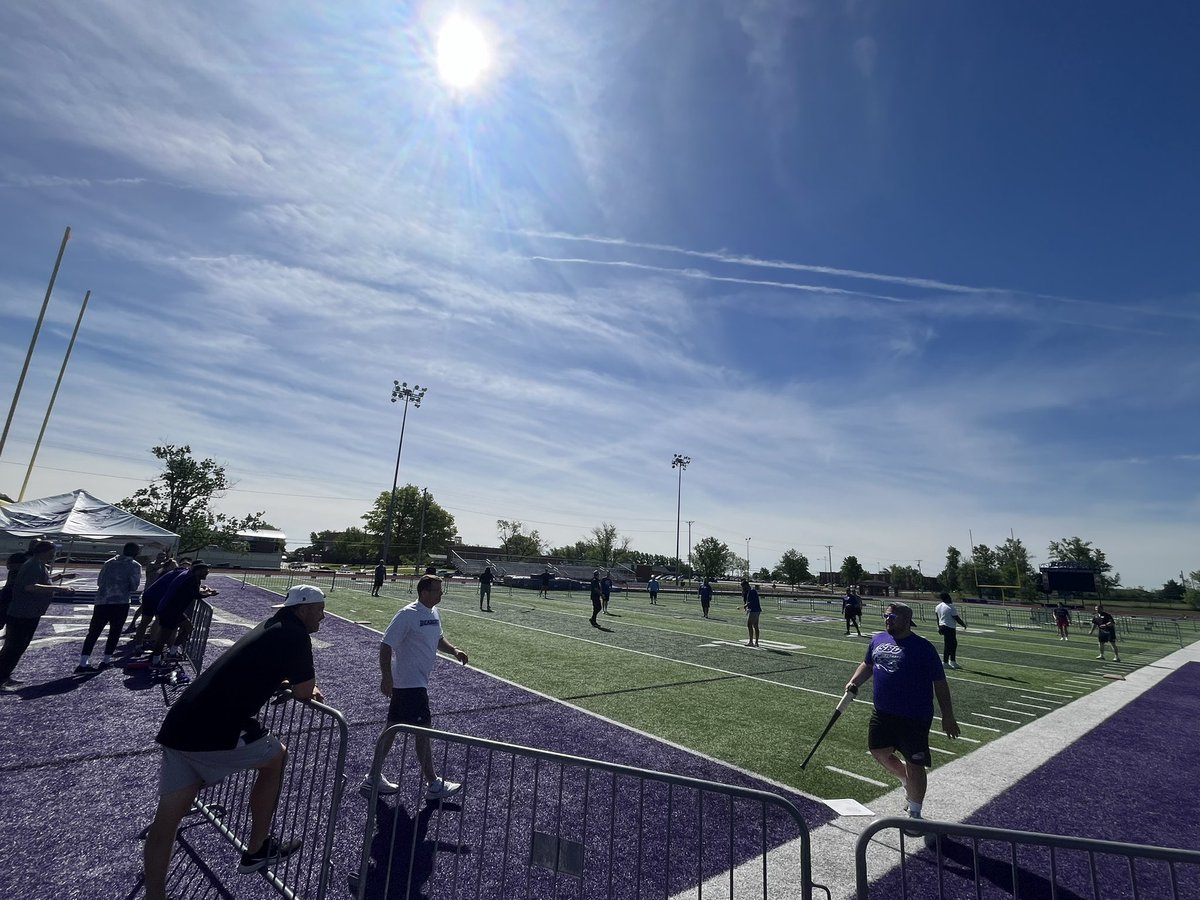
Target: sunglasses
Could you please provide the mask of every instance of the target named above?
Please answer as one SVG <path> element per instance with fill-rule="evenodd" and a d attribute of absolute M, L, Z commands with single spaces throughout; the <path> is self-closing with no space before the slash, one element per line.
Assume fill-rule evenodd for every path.
<path fill-rule="evenodd" d="M 886 621 L 890 621 L 899 618 L 899 614 L 891 613 L 889 614 L 884 614 L 882 618 Z"/>

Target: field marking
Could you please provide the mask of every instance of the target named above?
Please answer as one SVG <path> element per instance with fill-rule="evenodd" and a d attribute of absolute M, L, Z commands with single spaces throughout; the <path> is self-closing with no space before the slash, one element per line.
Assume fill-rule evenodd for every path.
<path fill-rule="evenodd" d="M 992 705 L 988 707 L 995 710 L 1007 712 L 1011 714 L 1019 714 L 1031 718 L 1037 718 L 1037 714 L 1013 709 L 1006 707 Z"/>
<path fill-rule="evenodd" d="M 1045 711 L 1052 711 L 1054 707 L 1036 705 L 1038 704 L 1023 703 L 1019 701 L 1009 701 L 1010 705 L 1015 706 L 1021 706 L 1033 708 Z"/>
<path fill-rule="evenodd" d="M 989 720 L 1005 722 L 1011 724 L 1018 725 L 1023 724 L 1017 720 L 1012 720 L 981 713 L 972 712 L 967 715 L 972 715 L 977 717 L 984 718 Z"/>
<path fill-rule="evenodd" d="M 888 783 L 881 782 L 863 775 L 829 765 L 826 765 L 824 768 L 830 771 L 880 787 L 884 788 L 889 787 Z"/>
<path fill-rule="evenodd" d="M 930 747 L 931 752 L 940 753 L 950 756 L 957 756 L 957 754 L 952 751 L 933 746 Z"/>
<path fill-rule="evenodd" d="M 961 725 L 994 732 L 1000 733 L 1000 729 L 971 722 L 964 721 L 959 723 Z M 934 721 L 940 722 L 942 717 L 935 716 Z"/>

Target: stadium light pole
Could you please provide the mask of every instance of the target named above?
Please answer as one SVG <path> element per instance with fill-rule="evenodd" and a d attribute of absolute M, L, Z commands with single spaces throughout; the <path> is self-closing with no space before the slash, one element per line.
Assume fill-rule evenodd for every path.
<path fill-rule="evenodd" d="M 747 579 L 749 579 L 751 574 L 750 553 L 750 544 L 751 538 L 746 536 L 745 540 L 746 544 L 746 563 Z"/>
<path fill-rule="evenodd" d="M 681 486 L 683 470 L 687 468 L 691 461 L 690 457 L 676 453 L 673 457 L 672 468 L 678 470 L 677 505 L 677 524 L 675 556 L 676 564 L 676 582 L 677 586 L 681 584 L 680 557 L 679 553 L 681 525 Z"/>
<path fill-rule="evenodd" d="M 415 384 L 410 387 L 406 382 L 394 381 L 394 386 L 391 397 L 391 402 L 396 403 L 403 398 L 404 404 L 404 409 L 395 466 L 392 490 L 389 498 L 388 511 L 385 530 L 385 538 L 382 557 L 386 567 L 390 551 L 399 467 L 403 443 L 407 412 L 410 402 L 415 408 L 419 408 L 428 388 Z"/>

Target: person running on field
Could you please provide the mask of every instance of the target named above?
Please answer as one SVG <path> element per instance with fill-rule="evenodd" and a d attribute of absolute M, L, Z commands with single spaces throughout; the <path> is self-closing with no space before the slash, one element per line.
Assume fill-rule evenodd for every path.
<path fill-rule="evenodd" d="M 941 713 L 941 728 L 953 740 L 961 733 L 954 715 L 950 692 L 941 661 L 932 643 L 912 632 L 912 609 L 905 604 L 897 602 L 886 606 L 884 618 L 886 631 L 873 637 L 864 658 L 845 687 L 847 693 L 856 694 L 861 685 L 874 677 L 873 711 L 868 732 L 868 749 L 881 766 L 898 777 L 906 791 L 908 816 L 920 819 L 927 786 L 927 769 L 931 764 L 929 736 L 933 718 L 932 698 L 936 697 Z"/>
<path fill-rule="evenodd" d="M 1105 659 L 1105 643 L 1111 644 L 1115 661 L 1120 662 L 1119 652 L 1117 647 L 1116 628 L 1115 620 L 1104 608 L 1102 604 L 1098 604 L 1095 608 L 1095 614 L 1092 619 L 1092 625 L 1088 635 L 1097 632 L 1099 644 L 1099 654 L 1096 659 Z"/>
<path fill-rule="evenodd" d="M 943 591 L 940 596 L 941 601 L 935 609 L 939 625 L 938 629 L 943 638 L 943 664 L 952 669 L 960 669 L 956 661 L 957 637 L 956 623 L 966 631 L 967 627 L 954 606 L 951 596 Z"/>
<path fill-rule="evenodd" d="M 843 598 L 843 614 L 845 622 L 845 635 L 848 636 L 852 626 L 860 637 L 863 636 L 859 627 L 859 621 L 862 611 L 862 600 L 852 589 L 848 589 Z"/>
<path fill-rule="evenodd" d="M 437 575 L 424 575 L 417 583 L 417 600 L 397 612 L 379 644 L 380 691 L 389 701 L 387 725 L 408 724 L 427 728 L 432 725 L 427 686 L 438 651 L 453 655 L 464 667 L 468 662 L 468 654 L 448 642 L 443 635 L 440 616 L 436 608 L 442 599 L 443 582 Z M 416 752 L 426 786 L 425 795 L 428 800 L 442 800 L 458 792 L 463 785 L 437 776 L 430 742 L 428 736 L 418 735 L 415 739 Z M 380 794 L 394 794 L 400 787 L 381 773 L 375 785 L 368 773 L 359 788 L 366 795 L 375 787 Z M 382 751 L 385 759 L 396 736 L 393 732 L 387 739 Z"/>
<path fill-rule="evenodd" d="M 157 810 L 144 844 L 145 900 L 167 900 L 166 881 L 177 830 L 203 785 L 214 785 L 235 772 L 253 769 L 258 772 L 250 794 L 250 829 L 238 871 L 244 875 L 272 866 L 301 849 L 301 841 L 280 842 L 269 831 L 278 801 L 286 759 L 286 747 L 254 717 L 280 687 L 288 687 L 296 699 L 324 700 L 316 684 L 310 635 L 316 633 L 324 616 L 324 593 L 315 586 L 297 585 L 289 589 L 281 609 L 241 637 L 189 686 L 168 711 L 156 738 L 163 751 Z"/>
<path fill-rule="evenodd" d="M 374 569 L 373 576 L 373 585 L 371 595 L 379 598 L 381 589 L 386 579 L 386 567 L 384 560 L 380 559 Z"/>
<path fill-rule="evenodd" d="M 1070 612 L 1064 601 L 1060 600 L 1054 611 L 1054 617 L 1060 640 L 1065 641 L 1069 640 L 1069 627 L 1071 623 Z"/>
<path fill-rule="evenodd" d="M 758 591 L 755 586 L 749 586 L 746 595 L 745 608 L 747 615 L 747 623 L 749 638 L 747 646 L 756 647 L 760 646 L 759 620 L 761 612 L 761 605 Z"/>
<path fill-rule="evenodd" d="M 703 618 L 709 618 L 710 607 L 713 595 L 713 589 L 709 579 L 705 578 L 699 589 L 699 594 Z"/>

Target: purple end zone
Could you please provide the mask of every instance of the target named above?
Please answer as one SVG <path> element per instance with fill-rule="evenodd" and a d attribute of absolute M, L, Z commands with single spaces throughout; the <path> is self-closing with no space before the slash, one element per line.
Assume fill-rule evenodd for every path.
<path fill-rule="evenodd" d="M 72 675 L 90 614 L 56 604 L 45 619 L 17 673 L 27 681 L 17 694 L 0 697 L 0 843 L 7 857 L 30 862 L 0 868 L 0 896 L 43 898 L 66 896 L 140 897 L 141 833 L 154 811 L 159 757 L 153 738 L 165 713 L 161 694 L 145 672 L 124 672 L 119 666 L 87 677 Z M 767 784 L 748 775 L 445 660 L 438 661 L 430 690 L 435 728 L 779 793 L 796 805 L 811 829 L 834 818 L 827 806 Z M 367 770 L 387 709 L 378 689 L 377 633 L 329 616 L 315 639 L 318 679 L 329 705 L 342 711 L 350 725 L 346 792 L 339 810 L 331 897 L 349 896 L 348 875 L 357 871 L 367 805 L 355 788 Z M 258 877 L 235 875 L 236 854 L 210 827 L 189 818 L 181 832 L 175 869 L 187 867 L 188 896 L 277 897 Z M 218 589 L 208 659 L 269 614 L 278 596 L 216 575 L 209 581 Z M 769 827 L 767 841 L 782 840 L 786 829 Z M 707 816 L 690 821 L 708 829 Z M 738 855 L 750 852 L 739 838 Z M 648 845 L 642 855 L 661 852 Z M 126 653 L 127 636 L 117 656 Z"/>
<path fill-rule="evenodd" d="M 972 815 L 966 824 L 980 825 L 1157 846 L 1193 849 L 1200 845 L 1200 804 L 1195 787 L 1195 729 L 1200 717 L 1200 664 L 1188 663 Z M 925 851 L 910 859 L 905 874 L 895 870 L 872 890 L 873 897 L 903 896 L 901 881 L 907 879 L 908 897 L 938 895 L 933 853 Z M 1014 878 L 1007 844 L 985 842 L 980 846 L 979 865 L 987 896 L 1009 896 Z M 971 871 L 976 862 L 969 842 L 945 839 L 941 850 L 947 861 L 943 876 L 948 896 L 970 895 Z M 1057 851 L 1055 865 L 1060 877 L 1057 898 L 1093 897 L 1088 857 L 1077 851 Z M 1021 851 L 1018 873 L 1019 896 L 1032 898 L 1051 897 L 1049 851 L 1031 848 Z M 1133 896 L 1126 861 L 1106 855 L 1096 860 L 1103 898 Z M 1136 865 L 1140 897 L 1171 897 L 1166 864 L 1147 860 Z M 1180 897 L 1200 897 L 1200 867 L 1186 866 L 1177 869 Z M 1101 702 L 1096 695 L 1075 702 Z"/>

